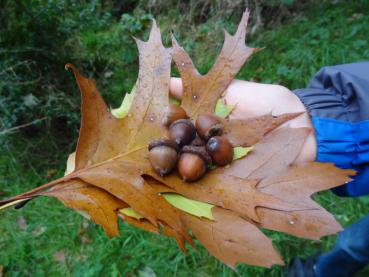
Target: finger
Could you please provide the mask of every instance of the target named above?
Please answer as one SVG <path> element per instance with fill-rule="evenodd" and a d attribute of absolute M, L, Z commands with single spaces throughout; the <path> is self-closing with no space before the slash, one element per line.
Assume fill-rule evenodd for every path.
<path fill-rule="evenodd" d="M 179 100 L 181 100 L 182 96 L 182 92 L 183 90 L 182 86 L 182 82 L 181 78 L 173 77 L 172 77 L 170 81 L 170 95 L 175 98 Z"/>

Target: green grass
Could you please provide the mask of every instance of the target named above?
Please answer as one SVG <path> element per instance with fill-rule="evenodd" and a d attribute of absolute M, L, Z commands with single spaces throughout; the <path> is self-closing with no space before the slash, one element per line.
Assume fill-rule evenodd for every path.
<path fill-rule="evenodd" d="M 237 274 L 209 255 L 205 249 L 199 244 L 197 250 L 189 249 L 189 255 L 182 254 L 173 240 L 147 233 L 121 223 L 121 237 L 109 240 L 104 234 L 101 228 L 90 222 L 85 221 L 82 217 L 53 199 L 42 198 L 28 204 L 24 209 L 18 210 L 11 209 L 0 213 L 0 265 L 4 266 L 5 276 L 144 276 L 142 270 L 146 267 L 150 268 L 159 276 L 237 276 Z M 304 87 L 314 72 L 324 65 L 328 65 L 369 59 L 368 39 L 369 27 L 369 4 L 365 1 L 355 1 L 355 4 L 324 4 L 310 8 L 302 14 L 278 27 L 268 30 L 263 30 L 248 39 L 250 46 L 267 47 L 250 60 L 239 74 L 239 78 L 247 79 L 254 78 L 262 82 L 282 84 L 292 89 Z M 44 138 L 34 137 L 25 132 L 21 134 L 9 135 L 1 142 L 0 161 L 0 191 L 6 196 L 14 195 L 62 175 L 67 154 L 73 150 L 75 141 L 65 141 L 62 133 L 58 135 L 46 133 Z M 185 30 L 181 30 L 181 38 L 187 38 L 183 41 L 203 73 L 210 67 L 217 51 L 220 47 L 218 31 L 223 27 L 235 28 L 235 22 L 221 22 L 214 20 L 198 26 L 199 31 L 193 34 Z M 369 212 L 369 197 L 352 199 L 335 197 L 331 192 L 323 192 L 316 197 L 319 203 L 332 212 L 343 226 L 347 226 Z M 319 241 L 310 241 L 271 231 L 266 231 L 287 262 L 295 255 L 306 257 L 319 251 L 326 251 L 334 244 L 335 235 Z M 237 268 L 242 276 L 279 276 L 283 274 L 283 267 L 274 266 L 271 270 L 244 265 Z M 27 223 L 27 228 L 23 231 L 16 221 L 23 216 Z M 56 260 L 54 255 L 59 252 L 65 254 L 65 259 Z M 369 270 L 367 269 L 360 275 L 369 276 Z M 193 37 L 200 39 L 193 42 Z"/>

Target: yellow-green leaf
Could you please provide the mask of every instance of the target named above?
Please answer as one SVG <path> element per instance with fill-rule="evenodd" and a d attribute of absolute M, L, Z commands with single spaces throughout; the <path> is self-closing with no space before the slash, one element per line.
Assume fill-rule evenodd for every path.
<path fill-rule="evenodd" d="M 229 105 L 225 104 L 223 100 L 221 99 L 220 98 L 217 102 L 215 109 L 215 115 L 216 115 L 222 118 L 226 118 L 233 110 L 235 106 L 233 105 Z"/>
<path fill-rule="evenodd" d="M 233 150 L 233 160 L 236 160 L 242 158 L 248 154 L 252 149 L 254 147 L 234 147 Z"/>
<path fill-rule="evenodd" d="M 169 102 L 170 104 L 174 104 L 180 106 L 181 102 L 177 99 L 172 97 L 169 97 Z"/>
<path fill-rule="evenodd" d="M 136 211 L 130 207 L 126 208 L 124 208 L 119 210 L 119 212 L 127 216 L 135 218 L 139 220 L 145 217 L 143 217 L 143 216 Z"/>
<path fill-rule="evenodd" d="M 90 214 L 83 210 L 79 209 L 75 209 L 75 211 L 83 217 L 88 220 L 91 220 L 91 218 Z"/>
<path fill-rule="evenodd" d="M 71 173 L 75 170 L 75 160 L 76 152 L 71 153 L 69 156 L 68 156 L 66 168 L 64 175 L 65 176 Z"/>
<path fill-rule="evenodd" d="M 136 89 L 136 86 L 134 86 L 131 91 L 130 93 L 126 93 L 120 107 L 115 109 L 112 109 L 111 112 L 113 115 L 115 117 L 119 119 L 124 118 L 128 113 L 134 98 L 135 93 Z"/>
<path fill-rule="evenodd" d="M 172 205 L 181 210 L 195 216 L 200 217 L 204 217 L 209 219 L 214 220 L 211 209 L 216 206 L 207 203 L 189 199 L 185 197 L 178 194 L 172 193 L 163 193 L 164 198 Z"/>

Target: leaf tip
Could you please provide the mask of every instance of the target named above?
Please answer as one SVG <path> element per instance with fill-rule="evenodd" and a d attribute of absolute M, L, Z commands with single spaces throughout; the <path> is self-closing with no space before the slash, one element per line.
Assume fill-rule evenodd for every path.
<path fill-rule="evenodd" d="M 152 21 L 152 25 L 149 37 L 149 41 L 152 40 L 156 40 L 161 42 L 161 34 L 160 29 L 157 24 L 155 19 L 153 17 Z"/>
<path fill-rule="evenodd" d="M 170 35 L 172 43 L 172 46 L 175 47 L 180 47 L 173 33 L 170 34 Z"/>
<path fill-rule="evenodd" d="M 262 47 L 260 48 L 252 48 L 252 54 L 254 54 L 261 51 L 265 49 L 267 47 Z"/>
<path fill-rule="evenodd" d="M 65 70 L 67 70 L 71 69 L 76 78 L 81 77 L 85 78 L 86 79 L 86 77 L 84 77 L 74 65 L 70 63 L 67 63 L 65 66 Z"/>
<path fill-rule="evenodd" d="M 151 19 L 152 23 L 152 28 L 157 28 L 157 23 L 155 19 L 156 18 L 153 18 Z"/>
<path fill-rule="evenodd" d="M 249 18 L 250 14 L 250 9 L 248 8 L 247 7 L 243 13 L 241 20 L 241 22 L 245 21 L 247 22 Z"/>
<path fill-rule="evenodd" d="M 73 71 L 76 70 L 75 66 L 73 64 L 69 63 L 65 64 L 65 70 L 67 70 L 72 69 Z"/>
<path fill-rule="evenodd" d="M 250 13 L 249 9 L 246 9 L 243 13 L 242 17 L 238 26 L 236 33 L 236 34 L 240 35 L 241 33 L 243 38 L 244 37 L 246 33 L 246 30 L 248 23 Z"/>

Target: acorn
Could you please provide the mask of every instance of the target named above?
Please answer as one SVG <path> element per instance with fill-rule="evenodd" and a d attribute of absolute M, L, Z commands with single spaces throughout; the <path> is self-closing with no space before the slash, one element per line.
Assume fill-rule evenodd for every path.
<path fill-rule="evenodd" d="M 188 146 L 184 146 L 182 149 L 177 168 L 180 175 L 184 181 L 190 182 L 195 181 L 201 178 L 206 172 L 208 167 L 211 163 L 211 158 L 206 151 L 204 146 L 195 146 L 192 145 Z"/>
<path fill-rule="evenodd" d="M 181 119 L 187 119 L 188 117 L 185 110 L 181 107 L 175 104 L 171 104 L 167 106 L 164 113 L 163 124 L 168 127 L 169 126 L 175 121 Z"/>
<path fill-rule="evenodd" d="M 220 136 L 215 136 L 211 138 L 210 138 L 207 143 L 206 145 L 206 149 L 209 155 L 211 156 L 213 163 L 219 166 L 224 166 L 231 163 L 233 159 L 233 149 L 232 145 L 226 137 Z"/>
<path fill-rule="evenodd" d="M 168 139 L 159 139 L 151 142 L 148 147 L 149 152 L 148 156 L 152 167 L 160 176 L 168 175 L 175 167 L 177 162 L 179 149 L 177 144 L 173 141 Z"/>
<path fill-rule="evenodd" d="M 190 120 L 186 119 L 181 119 L 173 122 L 170 126 L 169 130 L 169 134 L 170 138 L 174 141 L 181 147 L 189 144 L 195 139 L 196 135 L 196 130 L 193 124 Z"/>
<path fill-rule="evenodd" d="M 222 133 L 223 126 L 220 119 L 216 116 L 212 114 L 201 114 L 203 115 L 199 115 L 196 121 L 196 127 L 197 131 L 201 138 L 202 138 L 207 141 L 209 139 L 214 136 L 220 136 Z"/>

